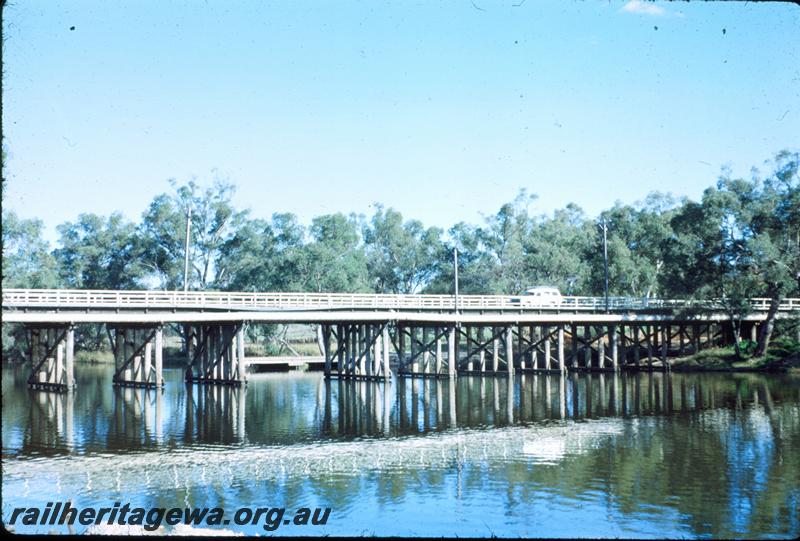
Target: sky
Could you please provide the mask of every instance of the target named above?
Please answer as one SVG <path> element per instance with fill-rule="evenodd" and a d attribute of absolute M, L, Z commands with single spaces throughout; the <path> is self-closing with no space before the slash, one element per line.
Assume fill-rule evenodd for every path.
<path fill-rule="evenodd" d="M 7 186 L 3 204 L 22 217 L 43 219 L 49 241 L 57 240 L 56 226 L 85 212 L 107 215 L 117 210 L 137 222 L 153 197 L 170 190 L 168 179 L 209 183 L 217 176 L 238 185 L 234 203 L 265 219 L 277 212 L 295 212 L 306 225 L 316 215 L 336 212 L 373 214 L 375 202 L 395 208 L 406 217 L 446 229 L 460 221 L 479 223 L 523 189 L 539 196 L 528 210 L 548 214 L 572 201 L 592 216 L 620 201 L 630 204 L 657 190 L 695 199 L 715 182 L 723 165 L 744 176 L 782 149 L 800 148 L 800 6 L 780 3 L 527 0 L 389 1 L 152 1 L 18 0 L 3 10 L 3 125 Z"/>

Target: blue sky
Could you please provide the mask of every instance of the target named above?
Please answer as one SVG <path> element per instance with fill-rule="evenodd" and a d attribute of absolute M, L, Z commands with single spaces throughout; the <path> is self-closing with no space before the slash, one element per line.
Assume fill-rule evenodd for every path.
<path fill-rule="evenodd" d="M 239 185 L 235 203 L 264 218 L 275 212 L 294 212 L 306 223 L 315 215 L 338 211 L 371 214 L 375 201 L 400 210 L 404 216 L 446 228 L 461 220 L 476 223 L 524 188 L 540 197 L 530 210 L 543 214 L 575 201 L 592 216 L 619 200 L 632 203 L 654 189 L 697 198 L 726 163 L 743 176 L 782 148 L 800 148 L 800 7 L 774 3 L 508 1 L 372 2 L 67 1 L 21 0 L 5 9 L 3 112 L 8 185 L 4 203 L 23 217 L 44 219 L 50 240 L 56 239 L 55 226 L 86 211 L 105 215 L 117 210 L 136 221 L 154 196 L 169 190 L 167 179 L 209 181 L 216 174 Z"/>

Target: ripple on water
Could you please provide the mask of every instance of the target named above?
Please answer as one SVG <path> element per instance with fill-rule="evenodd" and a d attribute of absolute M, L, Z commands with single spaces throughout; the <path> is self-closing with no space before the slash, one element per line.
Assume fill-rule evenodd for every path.
<path fill-rule="evenodd" d="M 158 488 L 202 485 L 224 479 L 228 484 L 246 485 L 254 481 L 303 479 L 309 476 L 334 475 L 349 477 L 366 472 L 405 472 L 425 470 L 451 470 L 455 467 L 484 467 L 509 462 L 523 462 L 542 465 L 552 465 L 596 447 L 602 439 L 620 433 L 621 419 L 581 423 L 566 422 L 548 426 L 511 427 L 489 430 L 457 430 L 420 436 L 406 436 L 389 439 L 371 439 L 278 446 L 223 446 L 207 445 L 173 449 L 168 452 L 141 451 L 125 454 L 102 453 L 4 460 L 4 484 L 9 487 L 24 479 L 34 479 L 43 483 L 61 483 L 81 492 L 87 487 L 97 491 L 105 488 L 150 491 Z"/>

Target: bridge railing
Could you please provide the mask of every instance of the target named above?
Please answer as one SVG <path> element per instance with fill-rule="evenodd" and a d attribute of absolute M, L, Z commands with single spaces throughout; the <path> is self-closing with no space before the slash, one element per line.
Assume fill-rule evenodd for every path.
<path fill-rule="evenodd" d="M 264 309 L 387 309 L 410 310 L 455 310 L 455 300 L 453 295 L 313 293 L 277 293 L 194 291 L 122 290 L 17 289 L 3 289 L 2 294 L 2 306 L 10 308 L 156 308 L 257 310 Z M 518 295 L 459 295 L 458 308 L 465 310 L 510 310 L 525 309 L 575 311 L 604 311 L 605 297 L 567 296 L 558 304 L 540 304 L 537 298 Z M 683 300 L 609 297 L 609 309 L 614 310 L 721 308 L 721 302 L 712 300 Z M 769 298 L 752 298 L 750 302 L 752 311 L 767 311 L 770 303 Z M 790 298 L 782 300 L 779 311 L 800 310 L 800 299 Z"/>

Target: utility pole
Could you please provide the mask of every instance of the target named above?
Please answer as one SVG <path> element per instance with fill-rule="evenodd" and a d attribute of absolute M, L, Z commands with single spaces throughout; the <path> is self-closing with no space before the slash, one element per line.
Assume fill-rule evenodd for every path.
<path fill-rule="evenodd" d="M 185 249 L 184 266 L 184 270 L 183 287 L 184 291 L 188 291 L 188 280 L 189 258 L 190 229 L 191 221 L 191 209 L 187 207 L 186 222 L 186 230 Z"/>
<path fill-rule="evenodd" d="M 607 222 L 604 216 L 601 223 L 603 234 L 603 246 L 604 268 L 604 284 L 605 306 L 605 312 L 609 313 L 609 292 L 608 262 L 607 239 Z"/>
<path fill-rule="evenodd" d="M 453 253 L 454 269 L 454 285 L 455 307 L 455 312 L 458 316 L 458 307 L 459 309 L 458 302 L 459 295 L 458 288 L 458 259 L 457 248 L 454 247 Z"/>

